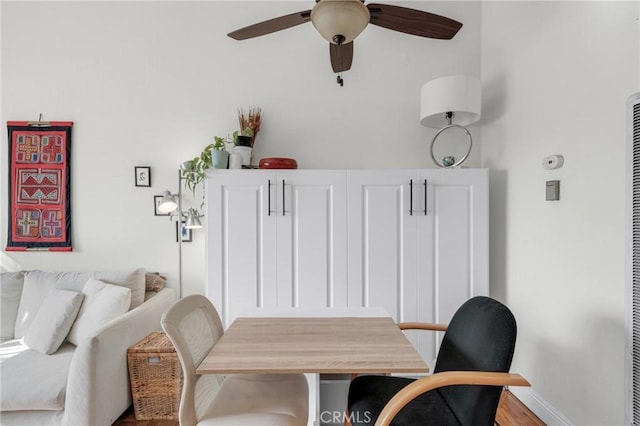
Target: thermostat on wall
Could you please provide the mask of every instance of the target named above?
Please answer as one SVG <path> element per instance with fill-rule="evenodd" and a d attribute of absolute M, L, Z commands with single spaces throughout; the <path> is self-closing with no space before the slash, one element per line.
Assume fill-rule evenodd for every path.
<path fill-rule="evenodd" d="M 564 157 L 561 155 L 552 155 L 550 156 L 544 157 L 542 163 L 543 168 L 544 168 L 548 170 L 556 169 L 561 168 L 564 162 Z"/>

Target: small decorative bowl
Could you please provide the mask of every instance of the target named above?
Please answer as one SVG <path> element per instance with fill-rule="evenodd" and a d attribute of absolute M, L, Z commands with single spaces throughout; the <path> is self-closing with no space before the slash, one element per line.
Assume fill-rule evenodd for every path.
<path fill-rule="evenodd" d="M 297 169 L 298 165 L 296 160 L 291 158 L 277 157 L 270 157 L 266 158 L 262 158 L 259 162 L 258 167 L 260 169 Z"/>

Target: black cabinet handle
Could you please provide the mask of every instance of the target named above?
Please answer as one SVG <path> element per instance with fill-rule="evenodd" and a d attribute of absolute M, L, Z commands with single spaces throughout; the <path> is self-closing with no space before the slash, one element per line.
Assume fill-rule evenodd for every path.
<path fill-rule="evenodd" d="M 427 197 L 427 193 L 428 193 L 427 189 L 427 185 L 428 183 L 426 178 L 424 181 L 424 214 L 427 215 L 428 208 Z"/>
<path fill-rule="evenodd" d="M 285 215 L 285 181 L 283 178 L 282 183 L 282 211 L 284 217 Z"/>
<path fill-rule="evenodd" d="M 269 178 L 268 183 L 268 216 L 270 216 L 272 212 L 271 207 L 271 181 Z"/>
<path fill-rule="evenodd" d="M 410 208 L 409 212 L 412 217 L 413 213 L 413 181 L 411 178 L 410 183 Z"/>

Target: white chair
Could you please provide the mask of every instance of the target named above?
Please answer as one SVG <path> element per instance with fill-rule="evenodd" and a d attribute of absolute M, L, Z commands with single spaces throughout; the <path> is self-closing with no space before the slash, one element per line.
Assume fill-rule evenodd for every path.
<path fill-rule="evenodd" d="M 202 425 L 267 425 L 271 426 L 284 425 L 306 425 L 308 416 L 308 386 L 304 374 L 281 374 L 263 375 L 255 374 L 213 375 L 196 375 L 196 368 L 223 334 L 223 328 L 218 314 L 214 307 L 206 297 L 199 295 L 191 295 L 179 300 L 163 314 L 161 321 L 162 328 L 174 345 L 182 367 L 184 381 L 179 410 L 179 421 L 181 426 Z"/>

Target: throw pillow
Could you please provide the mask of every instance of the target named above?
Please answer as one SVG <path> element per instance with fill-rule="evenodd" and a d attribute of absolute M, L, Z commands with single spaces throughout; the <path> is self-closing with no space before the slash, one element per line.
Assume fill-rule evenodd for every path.
<path fill-rule="evenodd" d="M 103 325 L 109 321 L 127 312 L 129 308 L 131 297 L 131 290 L 125 287 L 112 285 L 93 279 L 89 279 L 82 290 L 85 299 L 81 307 L 76 320 L 69 333 L 67 339 L 72 343 L 77 346 L 90 336 Z"/>
<path fill-rule="evenodd" d="M 42 271 L 29 271 L 24 274 L 23 287 L 14 329 L 14 338 L 23 338 L 49 291 L 55 288 L 55 285 L 40 278 L 37 273 Z"/>
<path fill-rule="evenodd" d="M 78 313 L 84 297 L 83 294 L 66 290 L 53 289 L 49 291 L 23 339 L 23 343 L 30 348 L 38 352 L 46 354 L 52 354 L 57 351 L 67 335 Z"/>
<path fill-rule="evenodd" d="M 9 272 L 0 274 L 0 336 L 0 340 L 8 340 L 13 338 L 16 319 L 20 300 L 23 288 L 24 274 L 21 272 Z"/>
<path fill-rule="evenodd" d="M 145 271 L 142 267 L 132 272 L 130 271 L 103 271 L 95 272 L 92 278 L 114 285 L 128 287 L 131 291 L 131 302 L 129 310 L 136 308 L 144 302 L 145 288 Z"/>
<path fill-rule="evenodd" d="M 55 272 L 34 270 L 25 273 L 24 284 L 14 328 L 14 339 L 23 337 L 49 290 L 54 288 L 82 292 L 83 287 L 90 278 L 98 279 L 110 284 L 131 288 L 131 303 L 129 309 L 133 309 L 144 302 L 145 282 L 144 269 L 139 269 L 132 271 L 109 271 L 87 272 Z"/>
<path fill-rule="evenodd" d="M 166 283 L 166 277 L 162 276 L 157 272 L 153 273 L 147 273 L 145 276 L 145 285 L 146 291 L 154 291 L 156 292 L 161 290 L 165 287 Z"/>

